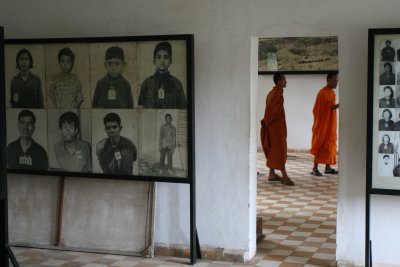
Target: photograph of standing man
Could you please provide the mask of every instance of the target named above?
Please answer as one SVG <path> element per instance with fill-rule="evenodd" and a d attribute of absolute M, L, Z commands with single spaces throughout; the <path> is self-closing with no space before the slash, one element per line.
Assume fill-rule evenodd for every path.
<path fill-rule="evenodd" d="M 59 129 L 61 134 L 62 140 L 58 141 L 54 146 L 54 150 L 56 157 L 57 162 L 59 166 L 62 170 L 76 172 L 92 172 L 91 153 L 91 149 L 89 143 L 81 140 L 77 139 L 78 135 L 80 132 L 80 124 L 78 116 L 73 111 L 69 111 L 62 114 L 59 119 Z"/>
<path fill-rule="evenodd" d="M 337 144 L 337 126 L 336 111 L 339 107 L 339 104 L 336 104 L 336 95 L 334 90 L 337 86 L 338 80 L 338 76 L 335 72 L 334 74 L 328 74 L 326 79 L 327 83 L 318 93 L 316 99 L 313 110 L 314 120 L 312 129 L 311 154 L 314 155 L 314 165 L 311 174 L 315 176 L 322 176 L 322 173 L 318 169 L 318 164 L 325 164 L 325 174 L 338 174 L 338 171 L 330 166 L 336 164 Z"/>
<path fill-rule="evenodd" d="M 46 152 L 44 148 L 39 144 L 33 140 L 32 136 L 35 131 L 36 118 L 33 112 L 29 110 L 22 110 L 18 115 L 18 129 L 20 136 L 18 139 L 8 144 L 7 150 L 8 168 L 14 169 L 48 170 L 48 157 Z"/>
<path fill-rule="evenodd" d="M 165 124 L 161 125 L 160 130 L 159 144 L 160 156 L 160 174 L 166 173 L 173 176 L 172 168 L 173 162 L 173 155 L 176 145 L 176 127 L 172 123 L 172 116 L 169 114 L 165 114 Z M 167 166 L 165 166 L 165 159 L 167 156 Z"/>
<path fill-rule="evenodd" d="M 268 177 L 268 181 L 280 181 L 283 185 L 294 186 L 294 182 L 288 177 L 285 166 L 287 158 L 287 131 L 284 106 L 284 100 L 283 93 L 287 83 L 285 75 L 278 73 L 274 73 L 273 80 L 275 85 L 271 91 L 267 94 L 264 117 L 261 121 L 261 130 L 260 134 L 263 150 L 267 160 L 266 164 L 270 171 Z M 282 177 L 278 176 L 274 170 L 280 170 L 282 174 Z"/>
<path fill-rule="evenodd" d="M 107 114 L 104 118 L 103 121 L 106 133 L 108 137 L 101 140 L 96 146 L 96 152 L 100 166 L 103 172 L 104 173 L 126 175 L 133 175 L 133 164 L 137 157 L 137 150 L 135 144 L 127 138 L 120 135 L 122 129 L 121 120 L 118 114 L 112 112 Z"/>

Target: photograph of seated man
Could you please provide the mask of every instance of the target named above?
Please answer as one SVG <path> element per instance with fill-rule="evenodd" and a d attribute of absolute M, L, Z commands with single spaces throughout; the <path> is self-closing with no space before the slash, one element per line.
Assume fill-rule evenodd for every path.
<path fill-rule="evenodd" d="M 123 128 L 120 116 L 113 112 L 106 114 L 103 120 L 105 132 L 108 136 L 96 144 L 96 152 L 99 164 L 103 172 L 104 173 L 124 175 L 133 175 L 133 165 L 137 158 L 137 149 L 135 144 L 129 139 L 120 135 Z"/>

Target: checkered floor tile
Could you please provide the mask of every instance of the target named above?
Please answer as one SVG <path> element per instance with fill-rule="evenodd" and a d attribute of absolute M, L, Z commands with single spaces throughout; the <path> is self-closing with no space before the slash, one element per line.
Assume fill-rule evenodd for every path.
<path fill-rule="evenodd" d="M 313 163 L 311 155 L 303 153 L 290 153 L 287 162 L 287 172 L 296 185 L 287 187 L 279 182 L 267 182 L 268 170 L 265 165 L 265 159 L 263 153 L 258 153 L 258 177 L 257 216 L 263 217 L 263 233 L 266 237 L 258 243 L 257 254 L 251 262 L 247 264 L 199 260 L 195 266 L 202 267 L 248 266 L 267 267 L 293 267 L 336 266 L 335 256 L 336 246 L 336 212 L 337 190 L 337 175 L 324 175 L 320 177 L 315 177 L 310 174 Z M 85 267 L 163 267 L 186 266 L 189 259 L 156 257 L 151 259 L 147 258 L 91 253 L 51 250 L 14 247 L 13 251 L 21 267 L 76 267 L 80 266 Z M 320 166 L 321 172 L 325 166 Z"/>

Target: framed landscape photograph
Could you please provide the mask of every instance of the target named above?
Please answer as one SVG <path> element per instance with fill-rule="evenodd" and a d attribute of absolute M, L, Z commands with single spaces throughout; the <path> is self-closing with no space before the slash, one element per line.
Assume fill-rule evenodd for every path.
<path fill-rule="evenodd" d="M 258 52 L 259 57 L 258 62 L 258 74 L 270 74 L 278 72 L 283 72 L 289 74 L 298 74 L 311 73 L 315 74 L 320 73 L 337 72 L 338 68 L 338 41 L 337 36 L 322 36 L 318 37 L 293 37 L 271 38 L 260 38 Z"/>
<path fill-rule="evenodd" d="M 372 193 L 396 195 L 400 195 L 400 29 L 369 29 L 368 56 L 368 124 L 367 139 L 368 143 L 367 160 L 368 190 Z"/>
<path fill-rule="evenodd" d="M 187 182 L 192 178 L 193 122 L 194 69 L 193 64 L 193 35 L 165 35 L 163 36 L 142 36 L 120 37 L 43 39 L 10 39 L 5 41 L 5 97 L 3 104 L 6 110 L 7 124 L 7 168 L 9 173 L 19 173 L 53 175 L 76 177 L 91 177 L 136 180 Z"/>

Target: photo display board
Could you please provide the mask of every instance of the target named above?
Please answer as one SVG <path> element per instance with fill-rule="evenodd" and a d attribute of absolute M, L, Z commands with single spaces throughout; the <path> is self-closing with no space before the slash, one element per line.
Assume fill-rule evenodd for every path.
<path fill-rule="evenodd" d="M 78 177 L 87 177 L 188 183 L 192 180 L 193 104 L 194 81 L 193 74 L 193 35 L 168 35 L 164 36 L 150 36 L 50 39 L 13 39 L 5 40 L 5 102 L 7 125 L 7 169 L 9 173 L 21 173 Z"/>
<path fill-rule="evenodd" d="M 400 29 L 369 29 L 369 54 L 368 77 L 368 139 L 367 170 L 369 189 L 371 193 L 400 195 Z"/>

